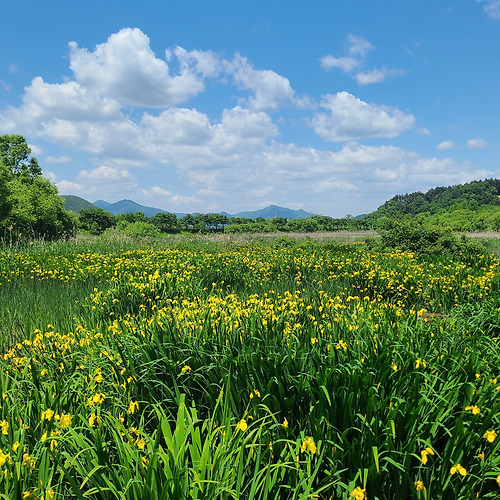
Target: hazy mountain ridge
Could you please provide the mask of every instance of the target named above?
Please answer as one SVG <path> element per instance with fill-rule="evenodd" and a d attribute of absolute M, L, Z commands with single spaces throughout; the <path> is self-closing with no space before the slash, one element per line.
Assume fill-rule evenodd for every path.
<path fill-rule="evenodd" d="M 65 200 L 65 209 L 73 211 L 77 213 L 84 209 L 93 208 L 99 208 L 108 211 L 114 215 L 137 212 L 142 212 L 146 217 L 151 217 L 161 212 L 168 213 L 174 213 L 161 209 L 142 205 L 131 200 L 125 199 L 112 203 L 102 200 L 97 200 L 93 203 L 74 195 L 62 195 Z M 275 205 L 271 205 L 267 207 L 253 211 L 246 211 L 235 214 L 230 214 L 224 211 L 220 213 L 229 217 L 238 217 L 255 219 L 260 217 L 266 219 L 280 217 L 291 219 L 295 218 L 299 219 L 306 218 L 314 214 L 305 211 L 301 209 L 297 210 L 292 209 Z M 188 214 L 186 213 L 175 213 L 176 216 L 180 218 Z M 191 214 L 196 216 L 196 213 Z"/>

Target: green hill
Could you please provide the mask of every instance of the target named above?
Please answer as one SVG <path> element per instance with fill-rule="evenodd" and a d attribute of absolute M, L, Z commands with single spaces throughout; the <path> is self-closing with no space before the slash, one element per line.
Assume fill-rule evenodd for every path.
<path fill-rule="evenodd" d="M 102 200 L 98 200 L 93 203 L 97 207 L 110 212 L 114 215 L 130 213 L 142 212 L 147 217 L 151 217 L 155 215 L 160 212 L 165 212 L 164 210 L 152 207 L 144 206 L 137 203 L 131 200 L 124 199 L 114 203 L 110 203 Z"/>
<path fill-rule="evenodd" d="M 65 199 L 64 205 L 64 209 L 72 211 L 79 214 L 81 210 L 93 208 L 97 208 L 95 205 L 84 199 L 77 196 L 71 195 L 62 195 L 61 197 Z"/>
<path fill-rule="evenodd" d="M 260 218 L 269 219 L 281 217 L 289 219 L 301 219 L 310 217 L 313 214 L 305 211 L 301 209 L 299 210 L 295 210 L 275 205 L 271 205 L 262 209 L 254 211 L 249 211 L 237 213 L 234 217 L 238 217 L 254 219 Z"/>
<path fill-rule="evenodd" d="M 396 195 L 373 212 L 367 215 L 367 219 L 377 219 L 385 217 L 398 217 L 404 215 L 413 216 L 424 213 L 430 215 L 441 213 L 459 208 L 466 208 L 473 209 L 483 206 L 499 206 L 500 184 L 500 179 L 488 179 L 447 187 L 438 187 L 431 189 L 424 193 L 420 191 L 402 195 Z"/>

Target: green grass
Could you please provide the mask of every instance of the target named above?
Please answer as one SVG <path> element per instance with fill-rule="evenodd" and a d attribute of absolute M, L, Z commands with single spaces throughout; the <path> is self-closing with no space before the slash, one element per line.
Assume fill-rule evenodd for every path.
<path fill-rule="evenodd" d="M 407 254 L 370 252 L 365 246 L 283 238 L 273 241 L 172 240 L 168 249 L 157 242 L 154 247 L 101 239 L 53 244 L 0 252 L 0 329 L 4 354 L 0 372 L 1 409 L 0 464 L 4 455 L 0 486 L 5 498 L 42 497 L 100 499 L 228 498 L 259 499 L 353 498 L 354 492 L 369 499 L 499 498 L 500 437 L 490 443 L 484 436 L 493 429 L 500 434 L 499 261 L 489 254 L 465 263 L 447 256 L 417 257 Z M 466 475 L 449 473 L 458 463 L 466 469 Z M 422 450 L 432 449 L 424 465 Z M 426 490 L 418 491 L 415 482 L 421 481 Z"/>

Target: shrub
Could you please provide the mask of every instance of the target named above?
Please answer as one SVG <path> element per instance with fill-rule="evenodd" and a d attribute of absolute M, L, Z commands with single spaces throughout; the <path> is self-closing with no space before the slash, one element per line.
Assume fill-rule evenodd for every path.
<path fill-rule="evenodd" d="M 382 250 L 392 250 L 396 249 L 413 252 L 420 254 L 431 254 L 446 253 L 457 256 L 462 255 L 468 256 L 484 252 L 484 246 L 478 241 L 474 241 L 468 238 L 464 235 L 458 237 L 449 227 L 442 227 L 428 224 L 421 218 L 388 219 L 385 223 L 380 231 L 380 238 L 379 243 L 369 242 L 372 247 L 376 245 Z"/>

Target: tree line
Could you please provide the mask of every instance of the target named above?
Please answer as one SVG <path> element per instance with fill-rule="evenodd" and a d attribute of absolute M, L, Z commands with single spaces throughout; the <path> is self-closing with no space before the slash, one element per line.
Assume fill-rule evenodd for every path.
<path fill-rule="evenodd" d="M 370 229 L 369 225 L 364 221 L 351 218 L 343 218 L 339 219 L 318 215 L 314 215 L 304 219 L 287 219 L 283 217 L 278 217 L 266 219 L 261 217 L 255 219 L 240 217 L 229 217 L 223 214 L 213 213 L 188 214 L 179 218 L 175 213 L 160 212 L 151 217 L 147 217 L 141 212 L 112 215 L 109 211 L 97 208 L 81 210 L 78 217 L 78 224 L 81 229 L 95 235 L 100 234 L 112 227 L 132 236 L 140 235 L 151 236 L 162 233 L 179 233 L 183 232 L 192 233 L 235 233 L 294 232 L 309 232 Z"/>

